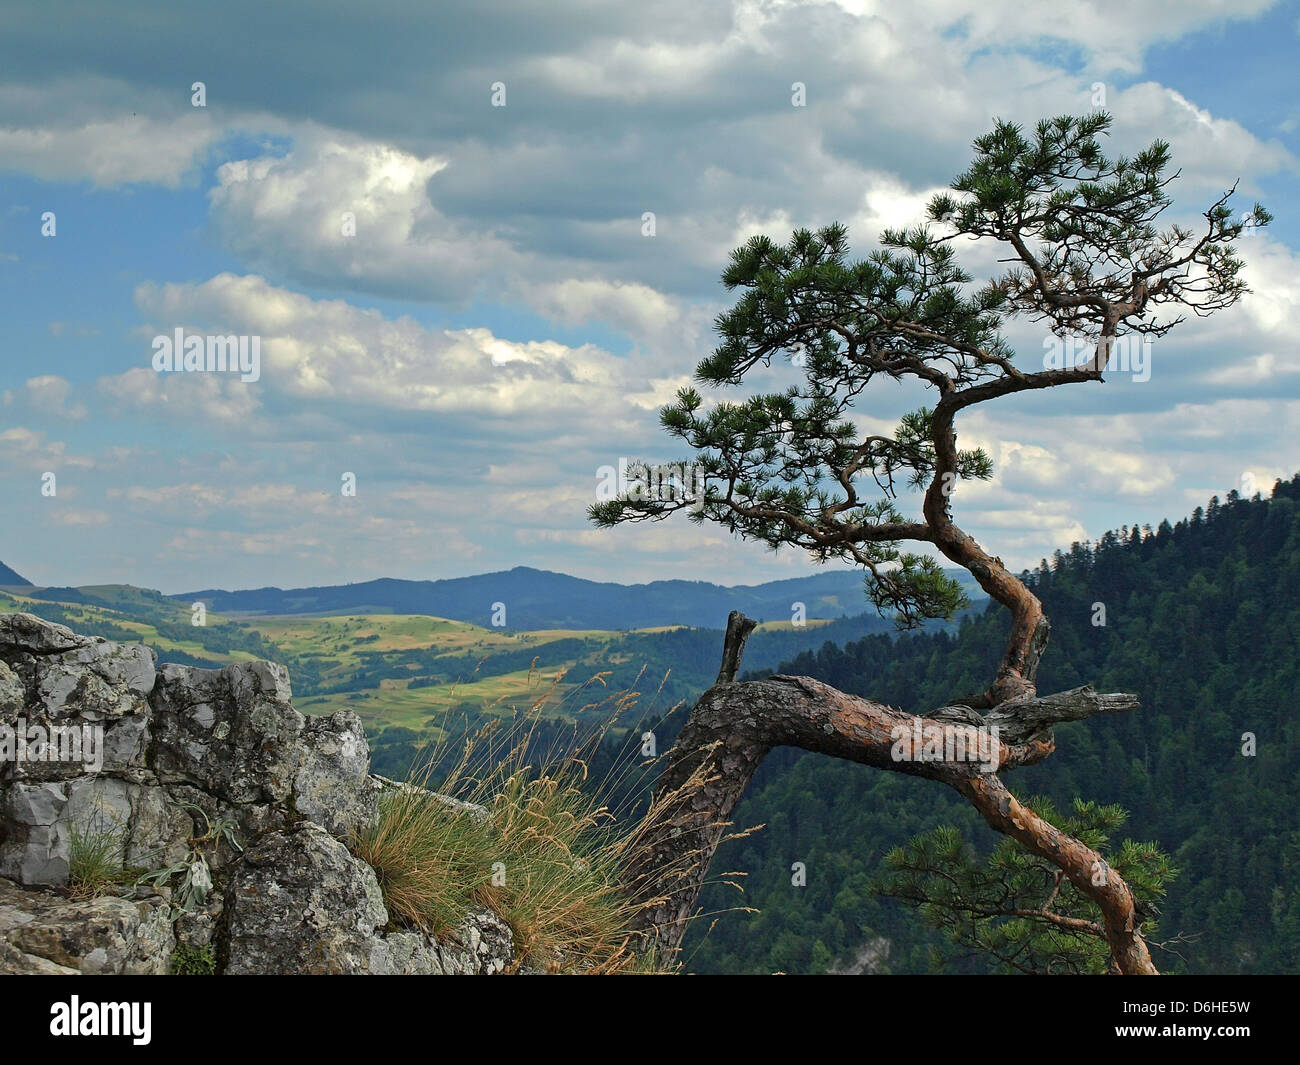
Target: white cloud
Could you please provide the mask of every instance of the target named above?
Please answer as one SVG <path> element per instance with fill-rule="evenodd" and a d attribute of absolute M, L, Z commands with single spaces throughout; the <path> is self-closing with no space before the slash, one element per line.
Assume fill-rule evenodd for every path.
<path fill-rule="evenodd" d="M 160 374 L 149 367 L 137 367 L 117 375 L 100 379 L 96 386 L 107 413 L 134 416 L 142 415 L 194 428 L 210 425 L 220 431 L 235 425 L 251 429 L 253 420 L 260 411 L 260 398 L 255 388 L 234 378 L 205 373 Z M 141 361 L 147 361 L 147 349 Z"/>
<path fill-rule="evenodd" d="M 166 119 L 130 115 L 79 124 L 0 128 L 0 165 L 49 181 L 91 181 L 97 185 L 152 184 L 176 188 L 223 134 L 204 112 L 196 110 L 196 114 Z"/>
<path fill-rule="evenodd" d="M 67 380 L 53 375 L 45 375 L 27 380 L 25 387 L 25 399 L 28 406 L 35 412 L 72 421 L 82 420 L 87 414 L 87 409 L 83 404 L 77 403 L 69 405 L 68 401 L 73 388 Z"/>
<path fill-rule="evenodd" d="M 1276 140 L 1263 141 L 1237 121 L 1212 114 L 1174 90 L 1152 82 L 1143 82 L 1118 93 L 1110 104 L 1126 142 L 1135 142 L 1137 133 L 1147 140 L 1159 136 L 1169 142 L 1175 166 L 1183 175 L 1173 189 L 1175 197 L 1224 191 L 1243 177 L 1242 192 L 1247 192 L 1260 176 L 1281 173 L 1300 174 L 1300 165 L 1294 155 Z M 1247 196 L 1239 194 L 1234 203 L 1243 212 L 1251 206 Z"/>
<path fill-rule="evenodd" d="M 300 129 L 289 154 L 226 162 L 217 170 L 217 184 L 210 193 L 213 221 L 232 250 L 252 264 L 307 279 L 337 281 L 358 280 L 371 291 L 382 290 L 446 302 L 467 300 L 486 278 L 506 267 L 516 257 L 509 245 L 489 232 L 472 230 L 437 211 L 425 193 L 430 180 L 448 165 L 446 159 L 417 155 L 389 145 L 308 128 Z M 355 235 L 345 235 L 345 214 L 352 215 L 346 225 Z"/>
<path fill-rule="evenodd" d="M 135 294 L 138 307 L 153 320 L 150 328 L 166 332 L 181 325 L 192 329 L 197 322 L 222 332 L 261 336 L 262 381 L 246 386 L 227 382 L 230 395 L 254 395 L 261 387 L 307 403 L 324 400 L 343 405 L 509 418 L 519 415 L 579 417 L 607 423 L 633 411 L 632 400 L 653 389 L 625 361 L 591 344 L 572 347 L 553 341 L 512 342 L 481 328 L 442 330 L 427 328 L 409 318 L 390 319 L 340 300 L 319 300 L 272 285 L 260 276 L 222 274 L 200 284 L 141 285 Z M 146 388 L 146 403 L 165 402 L 176 378 L 206 378 L 211 375 L 183 374 Z M 135 371 L 114 393 L 124 395 L 145 378 Z"/>
<path fill-rule="evenodd" d="M 633 335 L 643 335 L 674 326 L 682 316 L 682 311 L 676 303 L 647 285 L 606 280 L 570 278 L 562 281 L 537 284 L 529 288 L 528 300 L 531 305 L 561 322 L 572 325 L 598 320 L 606 322 Z"/>
<path fill-rule="evenodd" d="M 112 518 L 108 513 L 100 509 L 86 508 L 56 508 L 51 515 L 51 521 L 58 525 L 76 528 L 95 527 L 111 524 Z"/>
<path fill-rule="evenodd" d="M 963 0 L 917 0 L 903 8 L 883 0 L 837 0 L 841 7 L 857 15 L 874 17 L 901 26 L 910 25 L 930 33 L 959 28 L 956 38 L 971 49 L 1004 48 L 1056 40 L 1078 45 L 1087 51 L 1092 62 L 1102 69 L 1131 70 L 1138 69 L 1143 51 L 1153 43 L 1182 36 L 1192 30 L 1232 18 L 1247 18 L 1267 10 L 1274 0 L 1247 0 L 1231 3 L 1220 0 L 1198 0 L 1172 5 L 1156 0 L 1080 0 L 1067 4 L 1028 4 L 1014 0 L 973 4 Z"/>
<path fill-rule="evenodd" d="M 83 454 L 71 449 L 65 441 L 50 439 L 47 433 L 22 426 L 16 426 L 0 431 L 0 478 L 10 482 L 5 491 L 7 501 L 13 504 L 16 513 L 21 504 L 56 504 L 80 496 L 85 486 L 93 483 L 92 476 L 102 461 L 111 461 L 111 457 Z M 56 494 L 52 496 L 45 493 L 47 474 L 54 474 Z"/>

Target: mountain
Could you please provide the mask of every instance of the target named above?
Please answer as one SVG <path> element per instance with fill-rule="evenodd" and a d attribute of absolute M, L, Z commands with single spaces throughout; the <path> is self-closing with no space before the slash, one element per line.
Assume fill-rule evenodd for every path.
<path fill-rule="evenodd" d="M 32 587 L 31 582 L 26 579 L 4 564 L 0 562 L 0 587 Z"/>
<path fill-rule="evenodd" d="M 186 603 L 201 601 L 213 612 L 238 616 L 308 614 L 328 615 L 371 613 L 424 614 L 491 627 L 495 603 L 505 605 L 505 628 L 529 630 L 563 628 L 620 630 L 675 625 L 718 627 L 735 608 L 758 620 L 791 620 L 793 603 L 803 602 L 807 618 L 854 616 L 872 609 L 864 594 L 861 572 L 842 569 L 750 586 L 726 587 L 701 581 L 666 580 L 636 585 L 592 581 L 522 566 L 507 571 L 436 581 L 384 579 L 342 585 L 290 590 L 267 588 L 244 591 L 203 590 L 172 597 Z M 984 595 L 965 570 L 953 572 L 973 601 Z"/>
<path fill-rule="evenodd" d="M 1125 807 L 1132 814 L 1119 837 L 1160 843 L 1180 871 L 1161 906 L 1159 940 L 1189 937 L 1153 954 L 1162 971 L 1195 973 L 1300 973 L 1300 665 L 1300 481 L 1279 482 L 1271 499 L 1217 498 L 1182 521 L 1106 533 L 1096 544 L 1076 544 L 1030 576 L 1054 628 L 1038 677 L 1044 694 L 1091 682 L 1100 690 L 1139 693 L 1139 710 L 1057 727 L 1057 752 L 1044 763 L 1006 775 L 1007 784 L 1022 796 L 1043 795 L 1064 810 L 1075 796 Z M 704 920 L 685 950 L 697 972 L 815 972 L 869 953 L 877 972 L 926 972 L 936 939 L 912 910 L 873 894 L 869 885 L 889 849 L 941 824 L 955 825 L 982 852 L 996 838 L 965 803 L 935 784 L 787 749 L 769 756 L 734 815 L 736 826 L 767 825 L 760 833 L 723 845 L 714 865 L 746 874 L 744 896 L 715 886 L 701 899 L 705 913 L 743 905 L 758 907 L 759 915 L 724 913 L 710 932 Z M 800 654 L 777 671 L 805 675 L 914 712 L 941 705 L 956 692 L 977 690 L 998 658 L 1008 630 L 1005 610 L 992 606 L 950 632 L 878 637 Z M 792 889 L 790 867 L 797 860 L 806 865 L 807 886 Z M 946 965 L 946 971 L 969 971 L 986 963 L 969 960 Z"/>

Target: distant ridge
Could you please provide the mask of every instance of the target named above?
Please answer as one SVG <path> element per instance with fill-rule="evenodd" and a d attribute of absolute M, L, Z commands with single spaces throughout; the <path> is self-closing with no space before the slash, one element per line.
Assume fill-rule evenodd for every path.
<path fill-rule="evenodd" d="M 807 618 L 833 618 L 874 612 L 864 593 L 862 572 L 848 568 L 750 586 L 725 587 L 702 581 L 664 580 L 635 585 L 593 581 L 521 566 L 508 571 L 433 581 L 382 579 L 343 585 L 289 590 L 266 588 L 245 591 L 201 590 L 172 597 L 189 603 L 201 601 L 218 613 L 251 615 L 379 613 L 425 614 L 487 626 L 493 623 L 494 603 L 504 603 L 506 629 L 576 628 L 617 630 L 672 625 L 721 628 L 733 608 L 759 620 L 790 621 L 795 603 L 803 603 Z M 973 600 L 984 596 L 966 571 L 953 572 Z"/>
<path fill-rule="evenodd" d="M 34 587 L 31 582 L 17 573 L 6 565 L 0 562 L 0 587 Z"/>

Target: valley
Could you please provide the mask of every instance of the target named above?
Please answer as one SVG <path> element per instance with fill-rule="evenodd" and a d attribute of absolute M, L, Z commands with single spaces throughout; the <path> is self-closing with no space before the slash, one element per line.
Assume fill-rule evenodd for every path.
<path fill-rule="evenodd" d="M 145 643 L 156 651 L 160 660 L 211 668 L 260 658 L 282 662 L 290 670 L 295 706 L 306 715 L 325 715 L 347 709 L 359 715 L 384 772 L 403 774 L 420 745 L 438 742 L 494 718 L 509 720 L 527 714 L 594 729 L 606 725 L 613 692 L 622 701 L 626 722 L 633 722 L 694 700 L 715 678 L 722 629 L 669 624 L 623 629 L 560 627 L 517 630 L 422 614 L 382 613 L 233 615 L 215 610 L 194 611 L 188 597 L 173 597 L 127 585 L 97 585 L 78 588 L 13 588 L 0 593 L 0 612 L 21 611 L 114 640 Z M 782 659 L 823 645 L 890 631 L 892 625 L 870 612 L 851 616 L 763 622 L 752 636 L 748 661 L 756 668 L 772 668 Z"/>

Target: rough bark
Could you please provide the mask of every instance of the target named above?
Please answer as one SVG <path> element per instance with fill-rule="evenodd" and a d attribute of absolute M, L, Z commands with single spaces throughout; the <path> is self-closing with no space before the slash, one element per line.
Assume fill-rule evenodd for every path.
<path fill-rule="evenodd" d="M 741 651 L 754 624 L 735 611 L 729 620 L 719 681 L 699 698 L 674 746 L 655 791 L 656 810 L 628 867 L 630 881 L 643 905 L 640 921 L 649 942 L 669 951 L 680 945 L 716 849 L 728 830 L 731 815 L 763 758 L 776 746 L 792 746 L 883 769 L 942 781 L 966 797 L 994 828 L 1011 836 L 1061 869 L 1103 912 L 1105 932 L 1117 969 L 1125 973 L 1155 973 L 1140 933 L 1131 890 L 1112 869 L 1099 878 L 1101 857 L 1015 801 L 998 778 L 996 772 L 1039 762 L 1053 751 L 1052 724 L 1136 708 L 1135 695 L 1099 694 L 1087 686 L 1045 697 L 1003 702 L 986 717 L 963 705 L 944 706 L 921 717 L 845 693 L 808 677 L 776 676 L 762 681 L 737 682 Z M 918 738 L 942 752 L 936 759 L 914 745 Z M 975 751 L 976 760 L 958 758 L 957 753 Z"/>
<path fill-rule="evenodd" d="M 722 664 L 715 684 L 734 682 L 739 674 L 740 666 L 745 646 L 751 632 L 757 623 L 746 617 L 739 611 L 732 611 L 729 616 L 724 645 Z"/>
<path fill-rule="evenodd" d="M 1004 701 L 1031 698 L 1036 694 L 1036 672 L 1050 635 L 1050 626 L 1037 597 L 996 556 L 992 556 L 950 519 L 949 502 L 958 477 L 958 453 L 954 420 L 959 409 L 999 395 L 1036 387 L 1048 387 L 1052 380 L 1039 374 L 1004 378 L 955 392 L 947 385 L 940 387 L 944 394 L 933 413 L 932 438 L 935 448 L 935 471 L 923 501 L 923 512 L 935 546 L 948 558 L 969 570 L 986 593 L 1009 610 L 1013 626 L 993 683 L 986 692 L 965 699 L 972 707 L 989 708 Z"/>
<path fill-rule="evenodd" d="M 1059 831 L 1017 800 L 997 776 L 955 782 L 956 789 L 971 802 L 993 828 L 1016 839 L 1031 851 L 1053 862 L 1079 890 L 1096 902 L 1103 914 L 1103 925 L 1114 968 L 1123 975 L 1158 975 L 1140 931 L 1135 900 L 1129 887 L 1098 853 L 1072 837 Z"/>

